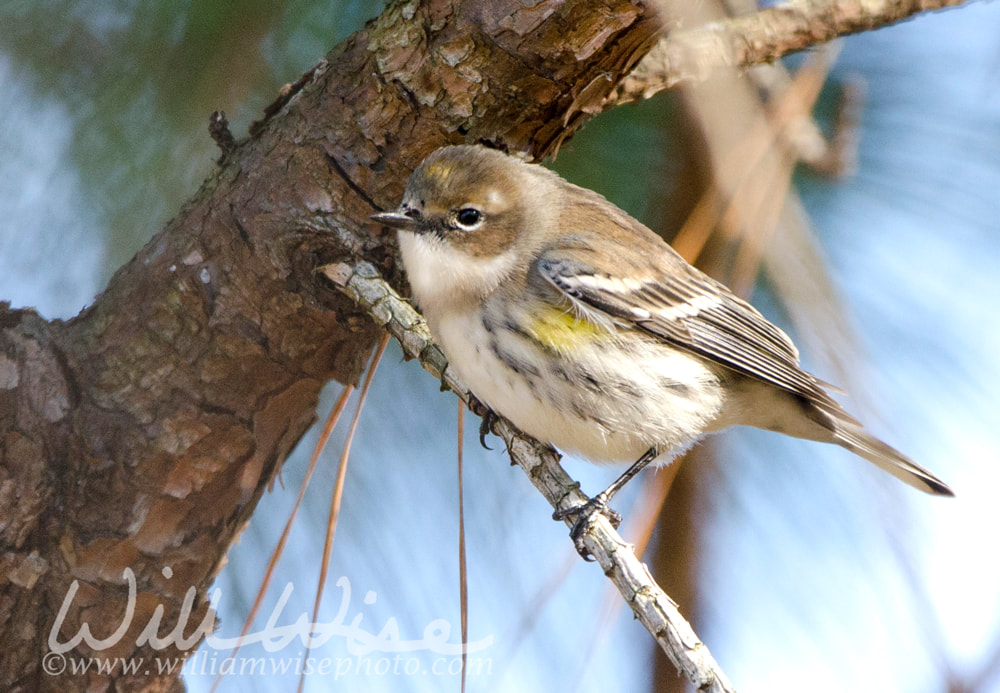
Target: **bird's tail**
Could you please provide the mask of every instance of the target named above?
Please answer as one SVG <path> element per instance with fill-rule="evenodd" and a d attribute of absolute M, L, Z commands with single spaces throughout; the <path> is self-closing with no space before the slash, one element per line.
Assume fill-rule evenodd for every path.
<path fill-rule="evenodd" d="M 929 471 L 905 456 L 890 446 L 866 432 L 859 424 L 832 416 L 834 442 L 875 464 L 880 468 L 911 486 L 927 493 L 945 496 L 954 496 L 953 491 L 941 480 Z"/>

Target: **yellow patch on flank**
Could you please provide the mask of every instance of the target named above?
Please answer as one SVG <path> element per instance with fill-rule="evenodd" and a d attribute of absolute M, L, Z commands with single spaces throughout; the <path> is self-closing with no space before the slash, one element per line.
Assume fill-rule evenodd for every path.
<path fill-rule="evenodd" d="M 558 351 L 569 350 L 590 342 L 602 335 L 608 334 L 606 330 L 594 323 L 576 316 L 573 312 L 554 307 L 547 307 L 534 316 L 532 320 L 526 325 L 526 331 L 539 342 L 548 348 Z"/>

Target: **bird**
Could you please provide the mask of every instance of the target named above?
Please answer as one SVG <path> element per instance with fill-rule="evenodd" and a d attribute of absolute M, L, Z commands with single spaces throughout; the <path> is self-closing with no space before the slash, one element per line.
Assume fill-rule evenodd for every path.
<path fill-rule="evenodd" d="M 596 514 L 605 514 L 617 525 L 621 518 L 607 505 L 616 492 L 648 465 L 664 465 L 707 435 L 734 426 L 748 426 L 843 447 L 913 487 L 934 495 L 954 495 L 940 478 L 869 433 L 829 395 L 831 386 L 800 367 L 798 350 L 786 334 L 728 288 L 686 262 L 661 237 L 597 193 L 570 183 L 545 167 L 482 145 L 451 145 L 434 150 L 412 173 L 398 208 L 373 214 L 372 220 L 396 230 L 400 255 L 414 298 L 455 373 L 491 412 L 504 417 L 525 433 L 568 454 L 599 464 L 630 464 L 627 470 L 609 487 L 583 505 L 556 513 L 556 517 L 577 517 L 571 532 L 577 550 L 588 559 L 581 534 Z"/>

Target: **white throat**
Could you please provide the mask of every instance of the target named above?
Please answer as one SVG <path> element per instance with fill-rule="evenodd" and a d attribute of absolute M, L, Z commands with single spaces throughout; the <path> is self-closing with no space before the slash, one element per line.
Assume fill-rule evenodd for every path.
<path fill-rule="evenodd" d="M 500 255 L 488 258 L 479 258 L 452 248 L 435 237 L 415 234 L 407 231 L 398 231 L 398 239 L 402 260 L 416 301 L 423 311 L 470 307 L 493 291 L 511 273 L 516 261 L 516 252 L 513 248 Z"/>

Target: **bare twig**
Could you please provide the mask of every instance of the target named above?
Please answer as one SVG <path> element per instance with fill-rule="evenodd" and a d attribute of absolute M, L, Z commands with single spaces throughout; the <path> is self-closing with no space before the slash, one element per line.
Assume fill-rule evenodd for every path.
<path fill-rule="evenodd" d="M 212 138 L 220 149 L 224 158 L 232 153 L 236 146 L 235 139 L 231 132 L 227 118 L 224 111 L 215 111 L 210 115 L 209 131 Z"/>
<path fill-rule="evenodd" d="M 584 536 L 586 546 L 638 618 L 678 670 L 700 691 L 722 693 L 734 690 L 710 653 L 678 610 L 677 606 L 656 583 L 645 566 L 604 517 L 600 516 L 588 526 Z M 447 368 L 447 361 L 438 346 L 433 342 L 427 325 L 419 313 L 384 281 L 373 266 L 365 261 L 356 264 L 338 263 L 320 268 L 340 289 L 368 312 L 376 322 L 398 340 L 408 355 L 416 357 L 424 368 L 468 403 L 470 399 L 469 391 Z M 512 461 L 522 468 L 532 483 L 556 510 L 574 506 L 588 500 L 559 464 L 559 456 L 553 449 L 522 433 L 502 417 L 495 425 L 495 432 L 505 441 Z"/>

